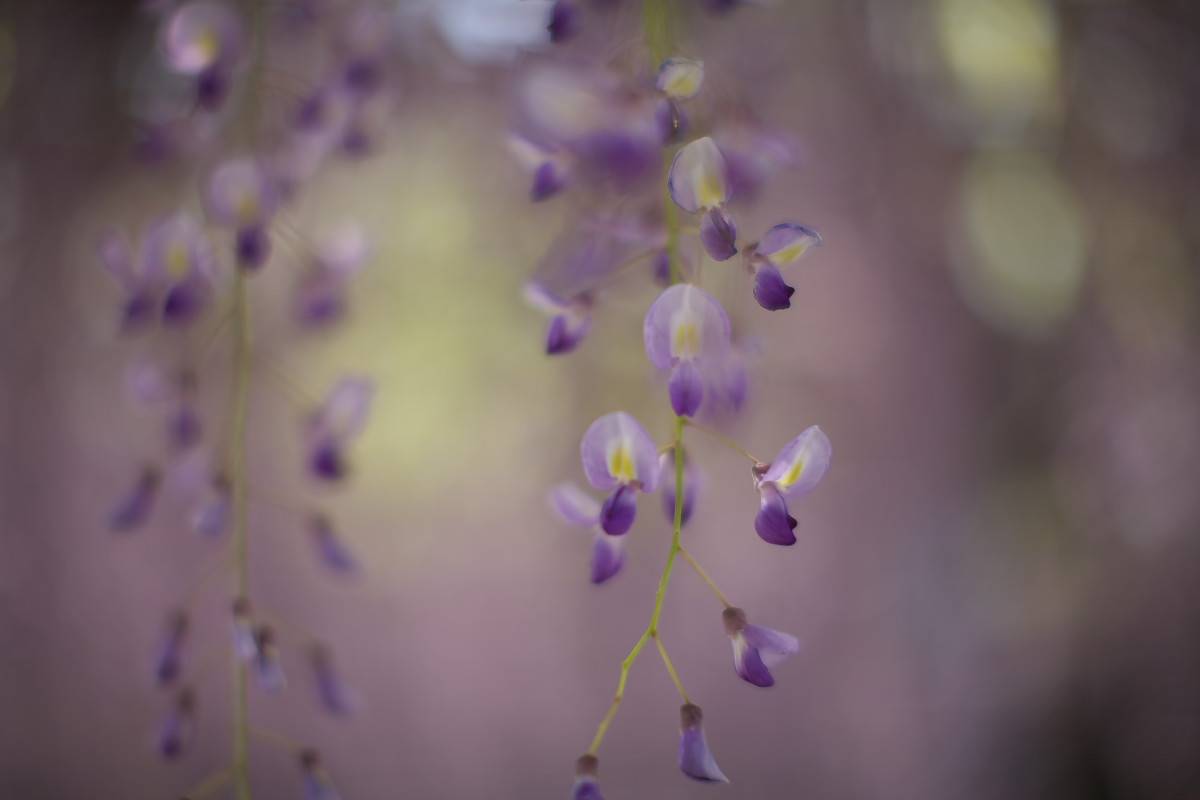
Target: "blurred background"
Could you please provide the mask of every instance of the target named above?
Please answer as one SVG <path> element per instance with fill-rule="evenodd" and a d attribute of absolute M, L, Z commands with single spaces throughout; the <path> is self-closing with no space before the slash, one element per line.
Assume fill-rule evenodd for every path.
<path fill-rule="evenodd" d="M 817 228 L 825 242 L 787 276 L 797 289 L 791 310 L 770 314 L 754 305 L 745 276 L 709 263 L 702 273 L 756 349 L 748 408 L 721 430 L 763 459 L 813 423 L 834 441 L 834 463 L 822 486 L 794 507 L 801 541 L 786 551 L 761 542 L 751 527 L 757 503 L 744 459 L 701 437 L 690 448 L 705 481 L 684 542 L 729 597 L 757 622 L 798 635 L 804 647 L 763 691 L 736 679 L 716 600 L 684 564 L 672 580 L 661 629 L 730 786 L 703 787 L 678 774 L 678 697 L 652 648 L 643 652 L 600 754 L 602 787 L 609 798 L 1188 798 L 1200 797 L 1200 374 L 1198 339 L 1200 6 L 1187 0 L 795 0 L 715 16 L 684 2 L 683 53 L 706 61 L 710 83 L 794 138 L 796 159 L 775 169 L 755 203 L 732 206 L 747 236 L 787 219 Z M 400 4 L 402 64 L 369 157 L 330 163 L 283 215 L 289 234 L 254 285 L 257 344 L 291 389 L 256 371 L 250 416 L 253 483 L 330 510 L 367 569 L 361 581 L 330 580 L 316 564 L 296 515 L 266 502 L 251 506 L 251 580 L 257 602 L 328 641 L 367 703 L 354 719 L 327 719 L 314 705 L 301 651 L 284 635 L 285 694 L 251 693 L 253 721 L 319 748 L 344 798 L 560 798 L 612 697 L 620 662 L 647 624 L 671 531 L 654 498 L 644 498 L 624 573 L 600 588 L 587 583 L 588 535 L 557 520 L 544 496 L 563 477 L 582 482 L 577 441 L 596 416 L 624 408 L 666 441 L 670 409 L 641 349 L 641 316 L 658 291 L 649 275 L 634 275 L 605 293 L 590 338 L 569 357 L 543 356 L 544 319 L 520 295 L 557 231 L 588 207 L 586 193 L 530 205 L 527 178 L 507 152 L 512 68 L 544 46 L 510 33 L 499 0 Z M 129 364 L 157 347 L 113 334 L 120 296 L 92 252 L 103 228 L 137 229 L 166 209 L 197 206 L 194 162 L 140 157 L 155 57 L 155 16 L 132 2 L 18 2 L 0 6 L 0 718 L 0 797 L 177 797 L 227 760 L 227 670 L 215 669 L 200 682 L 196 748 L 178 764 L 159 761 L 153 739 L 170 696 L 152 685 L 151 662 L 166 618 L 219 549 L 188 530 L 189 501 L 167 491 L 143 531 L 114 537 L 103 518 L 158 443 L 159 419 L 128 397 Z M 287 320 L 291 291 L 308 239 L 349 219 L 362 223 L 377 253 L 351 287 L 347 324 L 326 336 L 300 333 Z M 302 476 L 303 397 L 319 398 L 341 374 L 370 374 L 379 391 L 346 488 L 317 491 Z M 251 756 L 256 798 L 301 796 L 292 756 L 255 742 Z M 219 582 L 194 593 L 193 657 L 224 637 L 227 597 Z M 200 369 L 204 410 L 219 420 L 229 387 L 227 345 L 218 344 Z M 306 58 L 301 44 L 265 79 L 267 103 L 286 96 Z M 629 0 L 603 17 L 618 37 L 638 5 Z"/>

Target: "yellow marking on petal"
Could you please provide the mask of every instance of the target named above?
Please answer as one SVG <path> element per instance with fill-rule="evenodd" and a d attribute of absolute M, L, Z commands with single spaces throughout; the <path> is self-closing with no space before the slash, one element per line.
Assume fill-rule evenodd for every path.
<path fill-rule="evenodd" d="M 789 470 L 779 482 L 785 486 L 791 486 L 800 476 L 804 468 L 804 463 L 802 459 L 797 458 Z"/>
<path fill-rule="evenodd" d="M 210 29 L 205 29 L 197 34 L 196 43 L 196 47 L 203 55 L 206 63 L 211 63 L 215 61 L 219 53 L 219 39 L 214 30 Z"/>
<path fill-rule="evenodd" d="M 674 357 L 686 360 L 694 358 L 700 354 L 700 337 L 698 329 L 695 324 L 689 321 L 679 321 L 674 324 L 672 333 L 671 352 Z"/>
<path fill-rule="evenodd" d="M 693 181 L 699 206 L 706 209 L 718 207 L 724 202 L 725 191 L 724 182 L 721 177 L 705 169 L 701 166 L 697 166 L 693 173 Z"/>
<path fill-rule="evenodd" d="M 622 443 L 614 448 L 609 459 L 609 472 L 622 483 L 632 483 L 636 478 L 636 468 L 629 447 Z"/>
<path fill-rule="evenodd" d="M 803 239 L 797 243 L 782 249 L 770 255 L 770 259 L 777 265 L 787 264 L 799 258 L 808 248 L 809 242 Z"/>
<path fill-rule="evenodd" d="M 696 70 L 678 70 L 673 78 L 667 82 L 664 89 L 667 94 L 674 97 L 689 98 L 698 93 L 700 86 L 700 77 L 702 73 Z"/>
<path fill-rule="evenodd" d="M 174 243 L 168 248 L 166 260 L 166 265 L 169 276 L 176 279 L 183 278 L 188 271 L 189 261 L 187 250 L 184 246 L 178 243 Z"/>
<path fill-rule="evenodd" d="M 250 192 L 246 192 L 239 197 L 236 206 L 236 211 L 237 215 L 242 222 L 247 223 L 252 222 L 258 215 L 259 209 L 256 196 Z"/>

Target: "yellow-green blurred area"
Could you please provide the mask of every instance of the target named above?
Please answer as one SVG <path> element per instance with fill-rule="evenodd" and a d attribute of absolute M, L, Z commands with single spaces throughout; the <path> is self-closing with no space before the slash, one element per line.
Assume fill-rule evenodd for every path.
<path fill-rule="evenodd" d="M 813 423 L 833 441 L 833 466 L 816 491 L 792 505 L 800 541 L 789 549 L 764 544 L 752 528 L 758 502 L 746 458 L 691 429 L 685 444 L 703 479 L 683 543 L 749 620 L 797 635 L 802 652 L 774 669 L 778 684 L 764 691 L 736 679 L 719 604 L 685 562 L 676 565 L 660 628 L 729 787 L 687 782 L 676 766 L 679 697 L 653 646 L 642 650 L 599 756 L 605 797 L 632 800 L 888 797 L 892 800 L 1183 800 L 1200 796 L 1200 212 L 1197 110 L 1200 106 L 1200 5 L 1190 0 L 806 0 L 746 5 L 717 18 L 691 0 L 676 0 L 678 56 L 703 59 L 711 107 L 695 100 L 696 136 L 753 118 L 793 139 L 795 163 L 776 166 L 759 197 L 730 203 L 745 249 L 780 221 L 812 226 L 824 240 L 783 273 L 796 290 L 790 310 L 769 313 L 755 304 L 741 255 L 720 265 L 704 257 L 687 214 L 682 251 L 701 286 L 720 298 L 749 357 L 750 392 L 743 414 L 704 421 L 763 461 Z M 575 763 L 611 702 L 620 663 L 647 625 L 671 536 L 658 496 L 641 498 L 624 571 L 602 588 L 588 584 L 589 533 L 558 520 L 545 496 L 560 481 L 583 483 L 578 440 L 600 414 L 624 409 L 666 445 L 673 429 L 665 381 L 643 354 L 643 315 L 661 289 L 641 267 L 596 294 L 591 336 L 570 356 L 545 356 L 546 316 L 523 299 L 523 288 L 563 229 L 613 209 L 582 185 L 538 205 L 505 142 L 515 119 L 513 70 L 531 56 L 512 51 L 504 0 L 398 4 L 405 34 L 368 156 L 330 160 L 272 224 L 273 258 L 251 281 L 254 339 L 249 426 L 251 587 L 256 605 L 281 623 L 286 692 L 250 694 L 252 722 L 319 749 L 344 798 L 565 798 Z M 168 483 L 148 525 L 125 536 L 106 532 L 105 515 L 145 462 L 163 463 L 162 413 L 130 399 L 130 367 L 149 359 L 196 370 L 207 446 L 219 449 L 230 427 L 231 348 L 222 307 L 187 333 L 127 338 L 114 333 L 122 292 L 95 260 L 97 237 L 112 226 L 139 237 L 157 215 L 180 208 L 202 214 L 197 185 L 219 154 L 147 163 L 132 155 L 156 106 L 154 12 L 125 3 L 48 0 L 0 6 L 0 710 L 0 798 L 176 797 L 228 762 L 228 584 L 222 546 L 190 531 L 194 500 Z M 370 377 L 377 392 L 345 486 L 318 485 L 304 471 L 304 426 L 314 406 L 345 375 Z M 169 610 L 183 602 L 194 613 L 187 654 L 199 691 L 197 746 L 178 764 L 158 761 L 152 740 L 171 693 L 152 686 L 150 664 Z M 347 319 L 330 331 L 302 331 L 292 319 L 296 288 L 323 236 L 350 222 L 367 233 L 374 256 L 349 285 Z M 313 637 L 328 643 L 366 702 L 357 717 L 333 720 L 316 709 L 304 655 Z M 262 114 L 281 119 L 322 63 L 312 50 L 273 44 L 281 60 L 262 76 Z M 358 581 L 333 578 L 315 561 L 303 513 L 327 512 L 366 568 Z M 257 798 L 303 797 L 294 755 L 256 741 L 250 753 Z M 638 23 L 638 0 L 579 0 L 617 33 Z M 599 51 L 626 69 L 635 35 Z"/>

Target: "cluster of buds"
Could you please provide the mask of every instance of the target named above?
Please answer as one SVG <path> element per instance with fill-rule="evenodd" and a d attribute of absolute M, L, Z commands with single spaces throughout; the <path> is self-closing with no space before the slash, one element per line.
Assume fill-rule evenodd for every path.
<path fill-rule="evenodd" d="M 249 796 L 248 741 L 253 733 L 297 752 L 308 797 L 335 800 L 337 793 L 314 753 L 285 737 L 249 726 L 247 689 L 252 680 L 263 692 L 281 692 L 289 686 L 284 660 L 291 648 L 305 655 L 315 702 L 333 716 L 347 716 L 361 704 L 357 694 L 341 675 L 330 646 L 253 600 L 247 555 L 251 533 L 247 504 L 264 501 L 300 515 L 293 524 L 305 530 L 315 559 L 332 574 L 357 575 L 361 565 L 327 509 L 290 502 L 249 482 L 246 458 L 251 421 L 249 391 L 256 376 L 273 377 L 294 395 L 298 385 L 271 363 L 265 346 L 251 337 L 255 303 L 266 299 L 253 277 L 280 261 L 295 261 L 299 276 L 290 305 L 292 325 L 304 332 L 332 330 L 347 315 L 349 286 L 373 254 L 366 236 L 353 225 L 310 243 L 287 218 L 298 194 L 323 164 L 336 155 L 361 156 L 373 147 L 372 125 L 388 102 L 390 13 L 383 5 L 311 6 L 330 18 L 321 29 L 256 7 L 252 20 L 226 0 L 191 0 L 178 4 L 156 4 L 164 69 L 187 76 L 193 110 L 184 118 L 165 122 L 157 131 L 155 155 L 195 161 L 200 209 L 166 208 L 138 240 L 112 230 L 99 241 L 96 255 L 121 289 L 116 330 L 138 353 L 129 374 L 130 391 L 138 403 L 163 414 L 161 449 L 133 466 L 133 486 L 114 503 L 107 520 L 110 531 L 127 534 L 154 522 L 157 497 L 170 486 L 191 509 L 190 526 L 214 548 L 214 565 L 201 573 L 168 619 L 154 667 L 155 682 L 173 692 L 158 738 L 158 751 L 169 760 L 187 755 L 197 737 L 196 710 L 206 672 L 226 653 L 236 666 L 231 696 L 233 761 L 203 785 L 197 796 L 232 783 L 240 796 Z M 347 376 L 314 404 L 303 391 L 296 422 L 304 461 L 295 466 L 296 477 L 317 484 L 343 484 L 352 473 L 354 443 L 366 424 L 373 393 L 370 380 Z M 300 37 L 328 54 L 327 64 L 282 120 L 265 119 L 263 96 L 267 36 L 273 44 Z M 223 582 L 230 609 L 229 632 L 209 647 L 211 657 L 192 659 L 192 607 L 204 590 Z M 224 340 L 232 351 L 230 403 L 218 415 L 205 413 L 209 352 Z"/>
<path fill-rule="evenodd" d="M 765 310 L 789 309 L 795 291 L 782 273 L 822 239 L 813 229 L 790 220 L 774 225 L 753 242 L 740 237 L 737 216 L 772 169 L 789 158 L 782 139 L 763 126 L 721 127 L 720 100 L 705 92 L 705 64 L 672 53 L 672 15 L 685 7 L 669 0 L 643 0 L 642 48 L 635 35 L 605 42 L 600 30 L 589 30 L 588 19 L 603 13 L 602 4 L 555 3 L 549 27 L 557 52 L 525 72 L 513 151 L 530 172 L 535 203 L 569 192 L 590 192 L 589 217 L 576 223 L 553 244 L 527 288 L 527 297 L 550 317 L 544 348 L 549 356 L 574 352 L 584 343 L 610 284 L 639 270 L 662 288 L 644 313 L 643 332 L 646 359 L 665 377 L 665 398 L 674 418 L 672 437 L 658 440 L 632 415 L 620 410 L 600 416 L 584 433 L 580 447 L 583 474 L 599 497 L 572 483 L 560 484 L 549 493 L 552 504 L 564 520 L 592 533 L 590 580 L 599 585 L 615 579 L 626 561 L 625 538 L 635 526 L 639 495 L 661 492 L 662 507 L 673 532 L 649 625 L 622 666 L 617 694 L 589 749 L 577 762 L 572 800 L 600 800 L 597 751 L 620 704 L 629 669 L 645 644 L 652 639 L 683 700 L 678 756 L 681 772 L 697 781 L 727 783 L 706 742 L 701 708 L 690 699 L 664 645 L 659 623 L 664 597 L 677 557 L 688 561 L 721 602 L 724 629 L 732 644 L 735 675 L 761 689 L 775 684 L 770 668 L 800 649 L 796 637 L 749 622 L 746 612 L 730 603 L 680 541 L 681 528 L 695 517 L 699 471 L 684 445 L 686 430 L 712 436 L 749 460 L 760 511 L 745 526 L 770 545 L 795 545 L 797 521 L 788 505 L 816 488 L 831 462 L 830 439 L 814 424 L 783 446 L 772 461 L 763 462 L 699 420 L 725 421 L 742 411 L 748 387 L 746 350 L 713 287 L 730 281 L 714 279 L 739 253 L 749 295 Z M 696 261 L 689 264 L 682 252 L 694 235 Z M 737 3 L 703 3 L 721 15 Z M 598 28 L 619 30 L 620 20 Z"/>

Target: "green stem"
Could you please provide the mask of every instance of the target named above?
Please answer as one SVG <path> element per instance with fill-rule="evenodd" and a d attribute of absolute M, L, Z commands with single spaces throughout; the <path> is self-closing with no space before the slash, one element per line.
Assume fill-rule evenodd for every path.
<path fill-rule="evenodd" d="M 252 331 L 247 277 L 239 271 L 235 277 L 233 326 L 234 352 L 234 387 L 232 428 L 228 470 L 230 476 L 233 508 L 233 558 L 237 596 L 249 599 L 247 502 L 248 488 L 246 462 L 246 427 L 252 356 Z M 232 776 L 238 800 L 251 800 L 248 772 L 248 665 L 234 653 L 231 687 L 232 721 Z"/>

